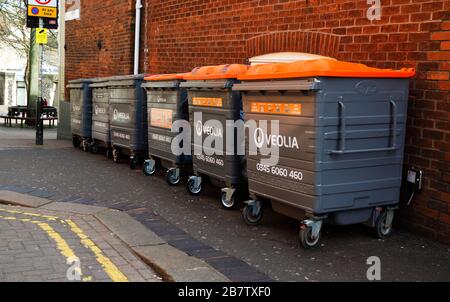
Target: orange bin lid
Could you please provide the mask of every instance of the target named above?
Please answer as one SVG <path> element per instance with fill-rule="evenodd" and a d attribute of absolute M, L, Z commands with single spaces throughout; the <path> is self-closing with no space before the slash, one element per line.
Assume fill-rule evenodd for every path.
<path fill-rule="evenodd" d="M 189 74 L 187 73 L 181 73 L 177 74 L 160 74 L 148 76 L 143 79 L 146 81 L 166 81 L 183 80 L 185 75 Z"/>
<path fill-rule="evenodd" d="M 184 80 L 203 80 L 236 79 L 240 75 L 245 74 L 248 70 L 249 66 L 240 64 L 232 64 L 228 65 L 208 66 L 201 67 L 194 69 L 191 73 L 184 76 Z"/>
<path fill-rule="evenodd" d="M 254 80 L 277 79 L 316 77 L 350 77 L 373 78 L 410 78 L 415 76 L 416 72 L 414 68 L 397 70 L 373 68 L 362 64 L 324 59 L 300 61 L 292 63 L 282 63 L 251 66 L 247 73 L 238 77 L 239 80 Z"/>

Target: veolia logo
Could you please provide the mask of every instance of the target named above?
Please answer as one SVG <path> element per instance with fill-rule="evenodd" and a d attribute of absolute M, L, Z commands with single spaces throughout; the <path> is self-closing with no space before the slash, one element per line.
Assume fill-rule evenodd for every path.
<path fill-rule="evenodd" d="M 198 121 L 196 124 L 196 130 L 197 136 L 202 136 L 203 132 L 203 126 L 202 121 Z"/>
<path fill-rule="evenodd" d="M 113 116 L 114 120 L 122 120 L 129 121 L 130 119 L 130 114 L 128 113 L 120 112 L 116 109 L 114 109 L 114 113 Z"/>
<path fill-rule="evenodd" d="M 282 135 L 273 135 L 265 134 L 261 128 L 257 128 L 254 134 L 254 138 L 256 146 L 260 149 L 265 146 L 269 147 L 274 146 L 281 148 L 296 149 L 300 149 L 297 137 L 284 136 Z"/>
<path fill-rule="evenodd" d="M 167 99 L 160 96 L 157 97 L 157 102 L 160 103 L 167 103 Z"/>
<path fill-rule="evenodd" d="M 96 104 L 94 111 L 95 111 L 95 115 L 106 114 L 106 108 L 102 107 L 100 107 L 97 105 Z"/>
<path fill-rule="evenodd" d="M 203 125 L 202 121 L 198 121 L 196 124 L 196 130 L 197 136 L 203 136 L 203 134 L 220 138 L 224 137 L 223 136 L 223 130 L 220 128 L 212 126 L 207 125 Z"/>

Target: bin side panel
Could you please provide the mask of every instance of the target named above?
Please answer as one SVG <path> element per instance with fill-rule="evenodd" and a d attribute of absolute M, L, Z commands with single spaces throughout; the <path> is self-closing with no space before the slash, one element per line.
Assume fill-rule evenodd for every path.
<path fill-rule="evenodd" d="M 321 172 L 317 174 L 317 198 L 315 213 L 344 212 L 359 209 L 398 204 L 402 179 L 404 148 L 408 102 L 409 79 L 354 79 L 322 78 L 321 83 L 322 90 L 318 97 L 318 114 L 317 118 L 318 140 L 317 151 L 319 155 L 316 169 Z M 352 219 L 342 214 L 339 218 L 339 224 L 353 223 Z"/>
<path fill-rule="evenodd" d="M 90 87 L 88 82 L 87 82 L 83 84 L 83 90 L 82 95 L 83 93 L 82 106 L 82 131 L 83 137 L 87 138 L 91 138 L 92 134 L 92 90 Z"/>

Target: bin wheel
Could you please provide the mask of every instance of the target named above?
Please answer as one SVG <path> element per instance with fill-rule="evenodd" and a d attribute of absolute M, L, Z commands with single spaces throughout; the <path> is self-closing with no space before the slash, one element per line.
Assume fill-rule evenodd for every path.
<path fill-rule="evenodd" d="M 233 210 L 237 208 L 238 203 L 235 196 L 237 194 L 232 194 L 231 198 L 227 198 L 229 197 L 227 193 L 225 192 L 223 192 L 221 198 L 221 204 L 224 209 L 229 210 Z"/>
<path fill-rule="evenodd" d="M 166 174 L 166 179 L 167 183 L 171 186 L 177 186 L 181 181 L 181 174 L 179 169 L 177 168 L 172 168 L 174 169 L 169 169 Z"/>
<path fill-rule="evenodd" d="M 250 203 L 244 208 L 243 213 L 243 218 L 246 224 L 250 226 L 256 226 L 260 224 L 263 218 L 263 216 L 264 212 L 260 201 L 256 201 L 252 203 Z"/>
<path fill-rule="evenodd" d="M 87 140 L 83 140 L 82 143 L 82 150 L 85 152 L 89 152 L 90 146 L 89 148 L 89 144 Z"/>
<path fill-rule="evenodd" d="M 300 232 L 299 236 L 302 246 L 306 249 L 311 249 L 316 248 L 319 244 L 321 240 L 321 233 L 319 233 L 317 237 L 313 239 L 313 228 L 306 226 L 302 226 Z"/>
<path fill-rule="evenodd" d="M 111 148 L 107 148 L 106 152 L 106 156 L 108 159 L 112 159 L 113 158 L 113 154 L 111 153 L 113 153 Z"/>
<path fill-rule="evenodd" d="M 115 163 L 119 163 L 120 155 L 120 151 L 117 149 L 115 148 L 112 150 L 113 160 Z"/>
<path fill-rule="evenodd" d="M 200 178 L 196 176 L 192 176 L 188 181 L 187 186 L 187 190 L 191 195 L 196 196 L 200 195 L 201 194 L 203 190 L 203 186 L 201 178 L 199 179 Z"/>
<path fill-rule="evenodd" d="M 74 136 L 72 139 L 73 146 L 76 148 L 79 148 L 81 144 L 80 140 L 79 139 L 79 138 Z"/>
<path fill-rule="evenodd" d="M 96 143 L 92 143 L 90 147 L 90 149 L 91 153 L 96 154 L 97 154 L 99 149 L 97 144 Z"/>
<path fill-rule="evenodd" d="M 135 156 L 131 156 L 130 159 L 130 168 L 131 170 L 135 170 L 137 168 L 139 161 L 139 159 Z"/>
<path fill-rule="evenodd" d="M 394 215 L 393 210 L 386 210 L 381 213 L 376 222 L 375 229 L 375 233 L 378 239 L 385 239 L 391 235 L 393 231 L 392 220 Z M 393 215 L 390 218 L 389 215 Z M 387 220 L 391 220 L 390 222 Z M 392 211 L 391 213 L 389 212 Z"/>
<path fill-rule="evenodd" d="M 143 165 L 143 171 L 144 175 L 149 176 L 153 176 L 156 172 L 156 162 L 153 160 L 146 160 Z"/>

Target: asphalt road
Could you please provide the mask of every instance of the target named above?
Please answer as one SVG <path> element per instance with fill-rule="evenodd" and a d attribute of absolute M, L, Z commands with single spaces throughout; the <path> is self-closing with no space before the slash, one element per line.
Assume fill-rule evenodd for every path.
<path fill-rule="evenodd" d="M 381 259 L 382 281 L 450 281 L 450 247 L 435 242 L 404 231 L 397 230 L 391 239 L 384 241 L 374 239 L 371 229 L 364 226 L 338 227 L 325 225 L 322 248 L 311 251 L 301 250 L 297 238 L 299 223 L 268 210 L 261 226 L 248 228 L 243 222 L 239 211 L 231 212 L 223 210 L 219 203 L 219 189 L 208 188 L 202 197 L 196 198 L 189 196 L 183 185 L 175 188 L 167 186 L 163 177 L 145 177 L 139 170 L 131 171 L 126 164 L 114 164 L 104 156 L 89 154 L 67 147 L 67 143 L 46 142 L 53 148 L 33 148 L 31 142 L 22 141 L 20 145 L 29 147 L 15 148 L 17 142 L 2 138 L 0 131 L 0 184 L 30 186 L 67 195 L 75 195 L 91 199 L 136 203 L 144 208 L 150 208 L 170 222 L 204 243 L 243 260 L 276 280 L 289 281 L 367 281 L 367 259 L 374 255 Z"/>

